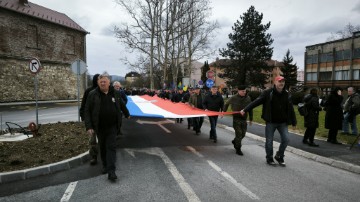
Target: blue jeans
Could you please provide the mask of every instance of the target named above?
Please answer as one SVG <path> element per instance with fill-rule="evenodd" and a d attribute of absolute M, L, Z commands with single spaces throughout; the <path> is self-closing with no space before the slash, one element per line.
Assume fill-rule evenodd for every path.
<path fill-rule="evenodd" d="M 289 141 L 288 134 L 288 127 L 287 123 L 266 123 L 265 131 L 266 143 L 265 141 L 266 158 L 273 158 L 273 139 L 275 130 L 277 129 L 280 134 L 281 140 L 281 141 L 277 155 L 281 156 L 279 157 L 284 157 L 284 153 Z"/>
<path fill-rule="evenodd" d="M 211 128 L 210 133 L 210 137 L 214 137 L 212 138 L 217 139 L 216 128 L 218 117 L 219 116 L 209 116 L 209 118 L 208 116 Z"/>
<path fill-rule="evenodd" d="M 348 112 L 344 114 L 343 125 L 342 129 L 344 133 L 349 133 L 349 123 L 351 126 L 351 130 L 353 135 L 358 135 L 358 131 L 356 121 L 356 116 L 357 115 L 353 116 L 352 120 L 348 120 L 348 118 L 350 114 Z"/>

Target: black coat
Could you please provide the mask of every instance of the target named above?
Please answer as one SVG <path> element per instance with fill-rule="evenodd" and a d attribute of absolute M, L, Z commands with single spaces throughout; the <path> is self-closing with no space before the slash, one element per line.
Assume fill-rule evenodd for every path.
<path fill-rule="evenodd" d="M 328 129 L 333 129 L 340 130 L 342 129 L 343 113 L 341 105 L 342 104 L 343 96 L 335 94 L 330 94 L 327 100 L 326 101 L 325 108 L 326 106 L 325 124 L 325 128 Z"/>
<path fill-rule="evenodd" d="M 304 127 L 309 128 L 318 128 L 319 126 L 319 111 L 323 110 L 322 109 L 320 106 L 319 101 L 319 97 L 316 95 L 308 94 L 304 99 L 305 107 L 307 108 L 308 114 L 307 116 L 304 116 Z"/>

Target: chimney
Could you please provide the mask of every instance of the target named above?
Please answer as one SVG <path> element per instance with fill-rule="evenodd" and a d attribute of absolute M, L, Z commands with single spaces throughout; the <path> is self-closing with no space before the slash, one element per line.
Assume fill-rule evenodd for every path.
<path fill-rule="evenodd" d="M 28 0 L 19 0 L 19 4 L 26 6 L 28 6 Z"/>

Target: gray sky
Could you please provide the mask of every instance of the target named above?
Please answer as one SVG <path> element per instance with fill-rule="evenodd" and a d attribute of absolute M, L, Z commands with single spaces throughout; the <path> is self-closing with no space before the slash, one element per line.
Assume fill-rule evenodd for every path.
<path fill-rule="evenodd" d="M 360 25 L 358 19 L 360 19 L 360 0 L 345 0 L 341 1 L 337 0 L 211 0 L 212 14 L 212 20 L 217 20 L 221 26 L 217 33 L 217 37 L 213 40 L 212 45 L 217 51 L 220 48 L 226 48 L 226 43 L 229 42 L 228 34 L 233 32 L 231 28 L 236 21 L 248 10 L 251 5 L 255 6 L 256 11 L 263 14 L 263 23 L 272 22 L 268 33 L 272 34 L 274 51 L 272 59 L 281 61 L 289 48 L 292 55 L 300 70 L 304 68 L 304 52 L 306 46 L 325 42 L 332 32 L 340 30 L 349 23 L 353 25 Z M 87 63 L 90 74 L 100 73 L 106 70 L 111 74 L 123 76 L 130 71 L 127 67 L 119 58 L 123 57 L 126 52 L 120 42 L 118 42 L 111 32 L 112 25 L 119 25 L 122 21 L 126 20 L 121 8 L 112 0 L 28 0 L 31 2 L 65 14 L 71 18 L 90 33 L 87 37 Z M 210 63 L 216 59 L 220 55 L 214 55 L 212 58 L 204 58 Z"/>

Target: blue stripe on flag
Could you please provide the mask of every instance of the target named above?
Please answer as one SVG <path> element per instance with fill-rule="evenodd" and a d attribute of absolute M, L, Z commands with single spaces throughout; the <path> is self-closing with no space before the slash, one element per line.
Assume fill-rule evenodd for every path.
<path fill-rule="evenodd" d="M 142 112 L 140 108 L 136 105 L 131 97 L 132 96 L 128 96 L 128 101 L 126 106 L 128 109 L 130 113 L 130 116 L 135 117 L 147 117 L 160 118 L 164 118 L 164 116 L 157 114 L 149 114 Z"/>

